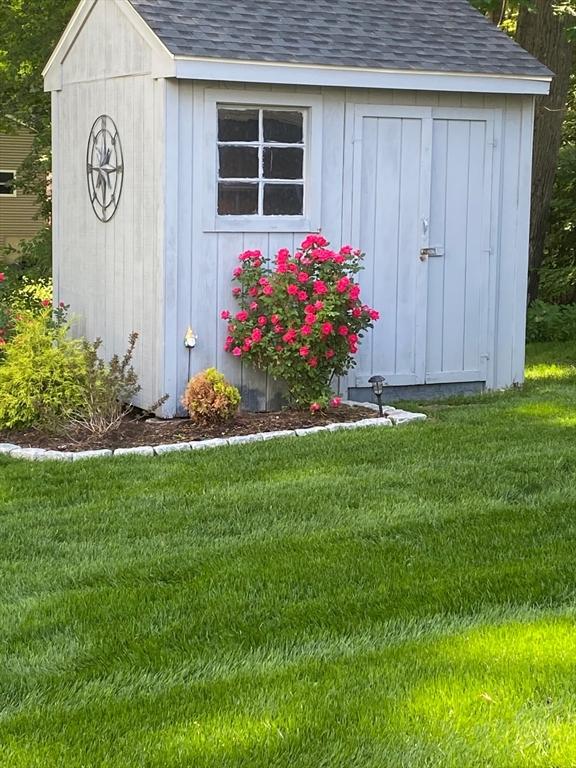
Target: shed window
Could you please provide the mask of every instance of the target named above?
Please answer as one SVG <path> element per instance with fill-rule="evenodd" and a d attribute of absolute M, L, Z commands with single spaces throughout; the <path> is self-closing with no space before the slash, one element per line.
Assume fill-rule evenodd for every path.
<path fill-rule="evenodd" d="M 305 111 L 267 108 L 223 108 L 218 109 L 218 215 L 285 216 L 302 216 L 304 212 L 305 141 Z"/>
<path fill-rule="evenodd" d="M 15 176 L 16 176 L 15 171 L 0 170 L 0 196 L 9 196 L 11 197 L 16 195 L 16 191 L 14 186 Z"/>

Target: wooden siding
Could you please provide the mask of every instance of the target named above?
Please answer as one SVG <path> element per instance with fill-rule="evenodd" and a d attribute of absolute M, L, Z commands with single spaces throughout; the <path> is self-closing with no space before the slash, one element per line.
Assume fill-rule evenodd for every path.
<path fill-rule="evenodd" d="M 42 222 L 35 219 L 38 209 L 35 197 L 18 192 L 15 197 L 0 197 L 0 248 L 6 245 L 16 245 L 19 241 L 34 236 L 41 227 Z M 29 153 L 33 139 L 29 134 L 20 133 L 15 135 L 0 134 L 0 170 L 17 171 Z"/>
<path fill-rule="evenodd" d="M 136 403 L 146 408 L 164 394 L 163 343 L 164 267 L 163 263 L 164 237 L 163 205 L 165 189 L 165 118 L 166 82 L 155 80 L 146 74 L 127 74 L 131 69 L 140 70 L 149 58 L 149 48 L 135 36 L 131 25 L 112 3 L 104 2 L 97 5 L 63 65 L 65 83 L 62 90 L 53 93 L 54 253 L 54 274 L 56 298 L 70 304 L 72 313 L 77 316 L 76 331 L 90 339 L 102 337 L 105 357 L 125 352 L 129 333 L 136 331 L 140 335 L 134 363 L 143 387 Z M 92 123 L 102 114 L 110 114 L 118 127 L 122 143 L 125 169 L 122 196 L 115 217 L 105 225 L 96 218 L 89 200 L 86 175 L 86 147 Z M 95 45 L 106 40 L 104 51 Z"/>
<path fill-rule="evenodd" d="M 259 93 L 276 94 L 280 106 L 284 95 L 313 94 L 322 98 L 322 179 L 320 224 L 324 234 L 337 246 L 354 239 L 354 209 L 366 203 L 356 198 L 353 181 L 355 157 L 355 109 L 357 104 L 372 104 L 384 107 L 414 106 L 443 109 L 455 108 L 489 115 L 494 136 L 490 143 L 490 156 L 472 151 L 474 143 L 487 138 L 484 119 L 469 122 L 463 129 L 451 125 L 450 130 L 468 137 L 462 145 L 470 175 L 464 194 L 470 189 L 471 179 L 490 178 L 486 199 L 472 189 L 470 206 L 484 205 L 488 210 L 485 239 L 477 218 L 469 214 L 469 238 L 471 259 L 484 251 L 485 269 L 480 276 L 480 289 L 473 280 L 473 271 L 460 276 L 486 326 L 486 347 L 482 351 L 483 376 L 489 389 L 509 386 L 523 378 L 525 297 L 531 142 L 532 96 L 487 96 L 480 94 L 448 94 L 406 91 L 357 90 L 239 86 L 238 93 L 253 92 L 255 104 Z M 269 258 L 282 246 L 294 248 L 302 238 L 302 232 L 237 231 L 211 231 L 205 226 L 206 190 L 206 157 L 205 94 L 215 83 L 181 83 L 171 105 L 174 122 L 169 167 L 178 180 L 168 184 L 171 199 L 167 211 L 173 247 L 168 255 L 167 270 L 173 283 L 170 290 L 178 306 L 169 308 L 164 342 L 169 363 L 169 391 L 180 394 L 189 375 L 213 364 L 244 390 L 245 401 L 255 408 L 267 406 L 275 390 L 263 375 L 256 374 L 222 350 L 227 328 L 219 318 L 220 309 L 234 306 L 229 278 L 240 250 L 258 247 Z M 394 264 L 369 263 L 364 278 L 368 298 L 383 312 L 390 304 L 387 294 L 399 276 Z M 395 353 L 409 373 L 410 360 L 401 361 L 409 353 L 393 329 L 382 324 L 376 333 L 368 336 L 360 357 L 363 372 L 373 371 L 382 364 L 374 355 L 374 342 L 385 348 L 387 332 L 390 336 L 389 345 L 403 347 Z M 445 327 L 463 321 L 462 305 L 441 299 L 435 308 L 444 315 L 434 320 Z M 415 296 L 400 293 L 402 313 L 396 322 L 412 328 Z M 198 335 L 198 346 L 188 352 L 179 341 L 190 324 Z M 390 278 L 370 295 L 374 269 L 381 269 Z M 462 355 L 472 355 L 477 365 L 480 351 L 471 345 L 472 352 L 454 352 L 454 361 L 446 359 L 444 366 L 455 366 Z M 454 183 L 449 194 L 455 199 L 464 179 L 453 166 Z M 449 125 L 436 123 L 436 143 Z M 220 87 L 230 92 L 231 83 L 220 83 Z M 355 386 L 353 378 L 341 387 Z"/>

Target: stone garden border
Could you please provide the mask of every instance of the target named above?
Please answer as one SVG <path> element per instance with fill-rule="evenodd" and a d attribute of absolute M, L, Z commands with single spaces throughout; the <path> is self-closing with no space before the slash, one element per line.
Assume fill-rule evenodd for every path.
<path fill-rule="evenodd" d="M 426 420 L 425 414 L 406 411 L 388 406 L 382 406 L 386 415 L 382 417 L 364 419 L 354 422 L 339 422 L 327 425 L 291 430 L 284 430 L 228 437 L 153 446 L 141 446 L 129 448 L 105 449 L 76 452 L 59 451 L 36 448 L 23 448 L 14 444 L 0 444 L 0 455 L 8 455 L 12 458 L 39 461 L 76 461 L 89 459 L 131 456 L 160 456 L 164 454 L 232 445 L 237 445 L 291 436 L 303 437 L 312 434 L 370 427 L 383 427 L 398 426 L 415 421 Z M 378 406 L 372 403 L 359 403 L 351 401 L 343 401 L 345 405 L 360 406 L 378 411 Z"/>

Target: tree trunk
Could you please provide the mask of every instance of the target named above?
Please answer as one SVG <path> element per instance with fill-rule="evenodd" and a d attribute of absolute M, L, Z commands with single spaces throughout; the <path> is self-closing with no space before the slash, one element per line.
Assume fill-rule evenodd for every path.
<path fill-rule="evenodd" d="M 506 10 L 507 0 L 497 0 L 496 4 L 490 13 L 490 17 L 492 21 L 495 25 L 500 25 L 504 19 Z"/>
<path fill-rule="evenodd" d="M 554 13 L 554 0 L 534 0 L 530 7 L 522 4 L 518 19 L 516 41 L 555 73 L 549 96 L 536 98 L 530 238 L 528 301 L 533 301 L 538 295 L 541 265 L 543 260 L 545 240 L 548 230 L 549 214 L 561 140 L 561 132 L 574 58 L 574 46 L 568 39 L 567 30 L 574 20 L 566 13 Z"/>

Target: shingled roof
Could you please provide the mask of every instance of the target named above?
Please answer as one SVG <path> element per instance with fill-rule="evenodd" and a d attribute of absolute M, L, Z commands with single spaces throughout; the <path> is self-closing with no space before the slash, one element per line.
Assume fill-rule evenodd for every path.
<path fill-rule="evenodd" d="M 130 0 L 133 6 L 172 54 L 178 56 L 265 62 L 273 62 L 377 69 L 537 77 L 549 77 L 551 72 L 472 7 L 466 0 L 283 0 Z"/>

